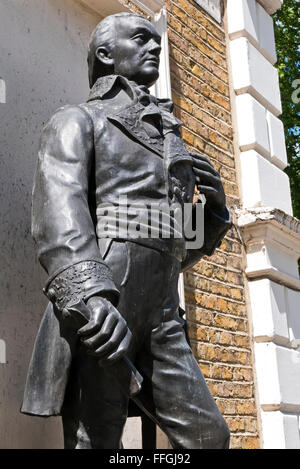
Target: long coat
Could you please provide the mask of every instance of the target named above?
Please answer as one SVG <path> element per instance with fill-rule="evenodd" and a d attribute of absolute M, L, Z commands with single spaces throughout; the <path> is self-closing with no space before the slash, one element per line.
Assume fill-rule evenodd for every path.
<path fill-rule="evenodd" d="M 178 130 L 181 123 L 171 114 L 171 103 L 166 100 L 157 100 L 135 84 L 119 76 L 101 77 L 93 87 L 88 102 L 77 106 L 66 106 L 58 110 L 45 127 L 42 135 L 33 193 L 32 232 L 37 245 L 39 261 L 49 275 L 44 292 L 50 300 L 40 326 L 29 367 L 23 403 L 21 411 L 29 414 L 47 416 L 60 414 L 63 402 L 73 355 L 76 351 L 77 336 L 69 321 L 68 308 L 81 299 L 86 300 L 96 294 L 107 295 L 117 307 L 119 294 L 109 268 L 105 263 L 105 255 L 111 241 L 101 231 L 101 207 L 106 204 L 115 204 L 119 197 L 126 195 L 129 203 L 154 201 L 169 203 L 174 191 L 174 180 L 188 201 L 194 193 L 187 194 L 188 183 L 193 180 L 191 157 L 184 147 Z M 174 243 L 164 239 L 154 240 L 156 248 L 179 256 L 184 269 L 195 263 L 204 255 L 211 255 L 231 225 L 229 210 L 221 217 L 215 214 L 206 205 L 204 220 L 204 244 L 201 249 L 186 251 L 184 239 L 176 240 L 174 252 Z M 173 169 L 179 161 L 190 168 L 190 181 L 170 177 Z M 148 239 L 136 241 L 149 246 L 153 241 Z"/>

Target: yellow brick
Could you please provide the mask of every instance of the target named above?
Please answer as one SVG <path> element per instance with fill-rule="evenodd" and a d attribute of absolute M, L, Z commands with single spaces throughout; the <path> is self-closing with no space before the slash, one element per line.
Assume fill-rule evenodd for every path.
<path fill-rule="evenodd" d="M 216 307 L 216 298 L 213 296 L 208 296 L 206 302 L 206 307 L 210 309 L 215 309 Z"/>
<path fill-rule="evenodd" d="M 223 397 L 238 398 L 248 398 L 252 396 L 252 386 L 247 384 L 244 385 L 236 383 L 232 383 L 229 381 L 214 382 L 211 384 L 210 388 L 215 396 Z"/>
<path fill-rule="evenodd" d="M 173 10 L 172 10 L 175 15 L 185 24 L 187 24 L 187 16 L 185 12 L 179 8 L 174 4 L 173 6 Z"/>
<path fill-rule="evenodd" d="M 227 417 L 226 420 L 230 430 L 233 433 L 238 432 L 257 433 L 257 425 L 256 420 L 252 417 Z M 256 436 L 252 437 L 249 438 L 256 438 Z"/>
<path fill-rule="evenodd" d="M 179 7 L 188 14 L 191 15 L 193 15 L 193 9 L 191 5 L 188 0 L 176 0 L 176 3 L 178 6 Z"/>
<path fill-rule="evenodd" d="M 184 141 L 192 145 L 194 144 L 194 135 L 185 128 L 182 128 L 182 137 Z"/>
<path fill-rule="evenodd" d="M 248 401 L 241 401 L 237 403 L 237 412 L 242 415 L 256 415 L 256 409 L 254 401 L 246 400 Z"/>
<path fill-rule="evenodd" d="M 228 282 L 233 284 L 242 286 L 243 284 L 243 279 L 242 275 L 235 272 L 229 272 L 231 271 L 227 272 L 227 278 Z"/>
<path fill-rule="evenodd" d="M 226 50 L 224 45 L 222 44 L 212 36 L 211 35 L 207 35 L 207 40 L 208 44 L 209 44 L 221 54 L 224 55 L 226 55 Z"/>
<path fill-rule="evenodd" d="M 220 332 L 219 339 L 219 343 L 222 345 L 233 345 L 233 337 L 235 337 L 234 335 L 228 332 Z"/>
<path fill-rule="evenodd" d="M 232 415 L 236 414 L 236 403 L 237 401 L 229 399 L 217 398 L 216 397 L 216 402 L 218 407 L 220 411 L 223 415 Z"/>
<path fill-rule="evenodd" d="M 236 381 L 252 381 L 253 379 L 253 374 L 252 369 L 248 368 L 234 368 L 233 373 L 233 379 Z"/>
<path fill-rule="evenodd" d="M 221 281 L 225 281 L 226 279 L 226 271 L 224 269 L 220 268 L 215 268 L 214 273 L 214 277 Z"/>
<path fill-rule="evenodd" d="M 245 305 L 241 304 L 228 302 L 228 311 L 231 315 L 238 316 L 246 316 L 246 312 Z"/>
<path fill-rule="evenodd" d="M 230 432 L 241 432 L 245 430 L 245 424 L 242 418 L 227 418 L 226 420 L 230 430 Z"/>
<path fill-rule="evenodd" d="M 202 373 L 206 379 L 207 378 L 210 377 L 210 365 L 206 363 L 200 362 L 199 365 L 200 368 Z"/>
<path fill-rule="evenodd" d="M 217 310 L 223 312 L 227 312 L 227 301 L 223 299 L 219 298 L 217 300 Z"/>
<path fill-rule="evenodd" d="M 201 79 L 203 76 L 203 69 L 202 69 L 197 65 L 195 65 L 192 69 L 192 73 Z"/>
<path fill-rule="evenodd" d="M 231 296 L 233 299 L 241 301 L 243 297 L 242 290 L 240 289 L 236 289 L 232 288 L 231 291 Z"/>
<path fill-rule="evenodd" d="M 221 366 L 216 364 L 213 364 L 211 370 L 211 377 L 215 379 L 221 379 L 228 380 L 232 379 L 233 375 L 233 372 L 232 367 L 225 366 Z"/>
<path fill-rule="evenodd" d="M 172 28 L 173 30 L 179 34 L 181 34 L 182 29 L 182 25 L 181 24 L 174 16 L 170 15 L 169 18 L 168 22 L 168 26 Z"/>
<path fill-rule="evenodd" d="M 238 330 L 239 326 L 239 322 L 238 319 L 237 319 L 223 315 L 216 315 L 215 320 L 216 327 L 218 327 L 230 330 Z"/>
<path fill-rule="evenodd" d="M 233 341 L 233 345 L 237 347 L 248 348 L 249 348 L 250 344 L 249 343 L 249 337 L 247 336 L 235 336 Z"/>
<path fill-rule="evenodd" d="M 242 449 L 258 449 L 259 447 L 259 441 L 258 437 L 252 437 L 248 436 L 242 438 Z"/>

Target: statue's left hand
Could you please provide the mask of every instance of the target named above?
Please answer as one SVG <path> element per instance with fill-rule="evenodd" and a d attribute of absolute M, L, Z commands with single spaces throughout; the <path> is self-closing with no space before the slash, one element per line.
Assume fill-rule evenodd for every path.
<path fill-rule="evenodd" d="M 91 314 L 91 318 L 88 324 L 81 328 L 78 332 L 84 345 L 88 348 L 86 352 L 98 358 L 102 365 L 108 365 L 118 360 L 125 355 L 129 347 L 132 335 L 125 320 L 108 299 L 96 296 L 91 298 L 86 302 Z"/>
<path fill-rule="evenodd" d="M 215 169 L 208 159 L 204 156 L 196 153 L 191 153 L 193 160 L 193 168 L 196 178 L 196 184 L 199 191 L 204 194 L 206 198 L 206 202 L 211 209 L 216 213 L 222 216 L 224 214 L 226 202 L 226 199 L 222 182 L 219 173 Z"/>
<path fill-rule="evenodd" d="M 181 203 L 192 202 L 194 193 L 195 183 L 195 176 L 193 172 L 190 168 L 190 165 L 183 161 L 175 164 L 170 171 L 170 194 L 172 202 L 176 202 L 177 201 Z"/>

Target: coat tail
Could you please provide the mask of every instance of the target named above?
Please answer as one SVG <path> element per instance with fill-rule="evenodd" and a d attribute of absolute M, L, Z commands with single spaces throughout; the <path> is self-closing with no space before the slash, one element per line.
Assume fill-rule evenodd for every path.
<path fill-rule="evenodd" d="M 33 352 L 28 371 L 23 401 L 21 409 L 22 413 L 26 414 L 46 417 L 51 416 L 60 415 L 70 370 L 73 352 L 75 348 L 77 339 L 76 333 L 66 326 L 59 319 L 59 313 L 55 311 L 51 302 L 47 307 L 40 326 L 34 347 Z"/>

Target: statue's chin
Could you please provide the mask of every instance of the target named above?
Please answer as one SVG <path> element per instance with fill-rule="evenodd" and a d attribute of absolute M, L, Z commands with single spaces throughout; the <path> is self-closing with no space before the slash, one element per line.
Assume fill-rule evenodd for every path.
<path fill-rule="evenodd" d="M 146 73 L 140 76 L 137 76 L 134 81 L 136 81 L 139 85 L 143 85 L 148 87 L 148 88 L 152 86 L 157 80 L 159 77 L 159 71 L 156 69 L 148 73 Z"/>

